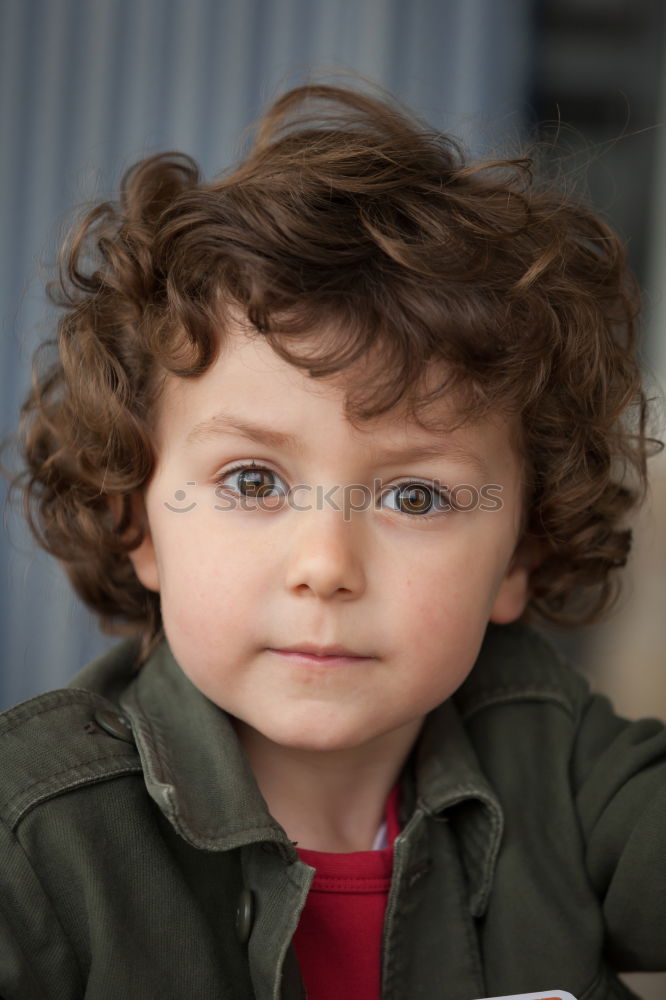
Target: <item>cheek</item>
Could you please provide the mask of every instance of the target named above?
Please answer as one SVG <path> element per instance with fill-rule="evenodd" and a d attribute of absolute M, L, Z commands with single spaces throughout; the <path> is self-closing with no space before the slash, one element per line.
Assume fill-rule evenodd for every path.
<path fill-rule="evenodd" d="M 446 613 L 446 605 L 451 593 L 442 573 L 428 575 L 411 575 L 405 579 L 394 610 L 395 620 L 403 622 L 403 627 L 407 627 L 412 634 L 414 641 L 426 640 L 428 636 L 442 626 L 442 618 Z"/>
<path fill-rule="evenodd" d="M 266 582 L 261 554 L 240 544 L 233 532 L 222 532 L 219 523 L 202 518 L 196 522 L 193 518 L 187 526 L 168 524 L 160 539 L 158 554 L 160 569 L 162 613 L 166 623 L 186 634 L 194 641 L 213 636 L 219 637 L 246 619 L 252 607 L 256 608 Z"/>
<path fill-rule="evenodd" d="M 460 553 L 460 559 L 450 552 L 436 563 L 424 560 L 398 581 L 387 613 L 388 621 L 396 624 L 414 652 L 424 656 L 441 654 L 443 645 L 451 652 L 462 651 L 477 642 L 478 636 L 483 634 L 490 614 L 495 590 L 495 575 L 492 568 L 469 558 L 469 553 Z"/>

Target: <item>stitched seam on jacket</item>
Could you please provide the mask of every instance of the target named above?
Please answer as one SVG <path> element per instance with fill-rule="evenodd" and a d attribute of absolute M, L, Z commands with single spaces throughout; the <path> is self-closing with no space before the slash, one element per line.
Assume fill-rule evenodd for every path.
<path fill-rule="evenodd" d="M 168 759 L 168 750 L 157 725 L 146 712 L 139 694 L 135 691 L 135 698 L 140 711 L 138 722 L 139 730 L 144 738 L 144 742 L 149 752 L 148 757 L 151 768 L 156 780 L 161 784 L 167 784 L 174 788 L 175 786 Z"/>
<path fill-rule="evenodd" d="M 497 688 L 493 693 L 483 697 L 475 697 L 474 701 L 469 706 L 460 708 L 461 718 L 467 719 L 477 712 L 489 707 L 505 703 L 537 700 L 552 703 L 564 709 L 574 721 L 577 715 L 576 708 L 570 699 L 555 692 L 538 689 L 533 690 L 522 688 L 517 689 L 507 688 Z"/>
<path fill-rule="evenodd" d="M 488 800 L 485 792 L 480 793 L 478 785 L 468 783 L 451 785 L 446 798 L 442 805 L 438 807 L 436 812 L 433 812 L 421 795 L 417 796 L 417 804 L 423 813 L 436 819 L 439 819 L 439 813 L 444 809 L 457 805 L 462 801 L 471 798 L 489 807 L 489 801 L 494 805 L 494 801 Z"/>
<path fill-rule="evenodd" d="M 223 833 L 217 832 L 213 834 L 193 829 L 189 823 L 185 823 L 179 813 L 177 818 L 181 827 L 187 830 L 187 839 L 213 849 L 218 849 L 221 841 L 226 841 L 238 834 L 244 834 L 244 840 L 236 846 L 245 846 L 259 841 L 251 838 L 256 834 L 271 836 L 261 836 L 260 840 L 269 840 L 279 845 L 285 845 L 285 841 L 280 839 L 276 835 L 276 828 L 271 825 L 249 827 L 244 826 L 225 829 Z"/>
<path fill-rule="evenodd" d="M 482 879 L 472 902 L 476 916 L 485 911 L 494 876 L 500 844 L 503 822 L 492 808 L 487 807 L 486 811 L 489 816 L 491 829 L 491 834 L 488 840 L 489 846 L 486 851 L 485 863 L 482 868 Z"/>
<path fill-rule="evenodd" d="M 63 697 L 54 704 L 50 704 L 46 707 L 36 711 L 19 706 L 15 709 L 8 710 L 12 713 L 16 713 L 16 717 L 17 721 L 10 725 L 4 726 L 0 723 L 0 737 L 23 725 L 27 721 L 55 711 L 60 711 L 62 708 L 72 704 L 84 704 L 90 702 L 90 697 L 73 696 L 69 695 L 67 697 Z M 98 696 L 93 696 L 98 703 L 108 704 L 107 700 Z M 32 699 L 28 704 L 32 703 Z"/>
<path fill-rule="evenodd" d="M 124 766 L 94 774 L 82 776 L 74 781 L 52 787 L 47 787 L 35 797 L 30 799 L 21 807 L 21 801 L 31 789 L 39 786 L 40 782 L 35 782 L 0 806 L 0 811 L 7 809 L 6 817 L 11 829 L 15 828 L 24 816 L 34 807 L 60 794 L 88 784 L 98 783 L 109 778 L 125 774 L 138 773 L 142 770 L 140 764 L 126 763 Z M 74 768 L 70 768 L 52 776 L 48 780 L 61 775 L 78 772 L 81 764 Z M 98 763 L 107 760 L 117 760 L 119 755 L 95 758 Z M 17 812 L 13 818 L 12 812 Z"/>

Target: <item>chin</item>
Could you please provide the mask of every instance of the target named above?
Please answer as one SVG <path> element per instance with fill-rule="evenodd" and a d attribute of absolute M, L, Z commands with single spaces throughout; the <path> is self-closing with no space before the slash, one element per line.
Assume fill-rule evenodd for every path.
<path fill-rule="evenodd" d="M 298 751 L 309 752 L 328 752 L 349 750 L 362 744 L 366 740 L 359 738 L 358 734 L 343 732 L 333 727 L 329 729 L 323 726 L 314 731 L 299 729 L 277 730 L 273 733 L 264 733 L 264 735 L 274 743 L 283 747 Z"/>

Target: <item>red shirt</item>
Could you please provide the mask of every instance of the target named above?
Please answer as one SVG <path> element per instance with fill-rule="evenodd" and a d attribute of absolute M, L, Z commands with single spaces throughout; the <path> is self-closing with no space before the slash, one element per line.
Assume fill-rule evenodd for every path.
<path fill-rule="evenodd" d="M 399 787 L 397 782 L 386 801 L 386 837 L 388 846 L 378 850 L 347 853 L 328 853 L 296 847 L 301 860 L 317 869 L 294 938 L 294 946 L 309 1000 L 380 1000 L 381 984 L 381 949 L 384 914 L 391 881 L 393 843 L 399 831 L 398 816 Z"/>

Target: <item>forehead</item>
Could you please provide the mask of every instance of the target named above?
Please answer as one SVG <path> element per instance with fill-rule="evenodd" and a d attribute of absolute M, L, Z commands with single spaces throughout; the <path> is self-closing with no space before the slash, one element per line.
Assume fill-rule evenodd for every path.
<path fill-rule="evenodd" d="M 443 364 L 429 366 L 409 394 L 387 411 L 368 418 L 358 418 L 350 401 L 367 399 L 374 380 L 381 374 L 381 347 L 334 375 L 317 378 L 279 356 L 263 336 L 234 321 L 225 325 L 225 335 L 213 364 L 202 376 L 186 379 L 168 374 L 159 403 L 156 426 L 158 441 L 162 445 L 178 438 L 189 444 L 205 439 L 233 423 L 263 425 L 265 442 L 297 450 L 299 436 L 332 431 L 331 421 L 344 426 L 347 434 L 362 445 L 380 437 L 398 447 L 418 444 L 424 456 L 429 442 L 434 447 L 443 434 L 454 448 L 457 440 L 467 441 L 488 426 L 508 437 L 518 453 L 518 421 L 497 414 L 479 421 L 466 419 L 470 406 L 470 386 L 464 386 L 436 395 L 426 404 L 423 397 L 440 386 L 448 374 Z M 289 343 L 289 351 L 299 358 L 308 359 L 308 339 L 299 344 Z"/>

